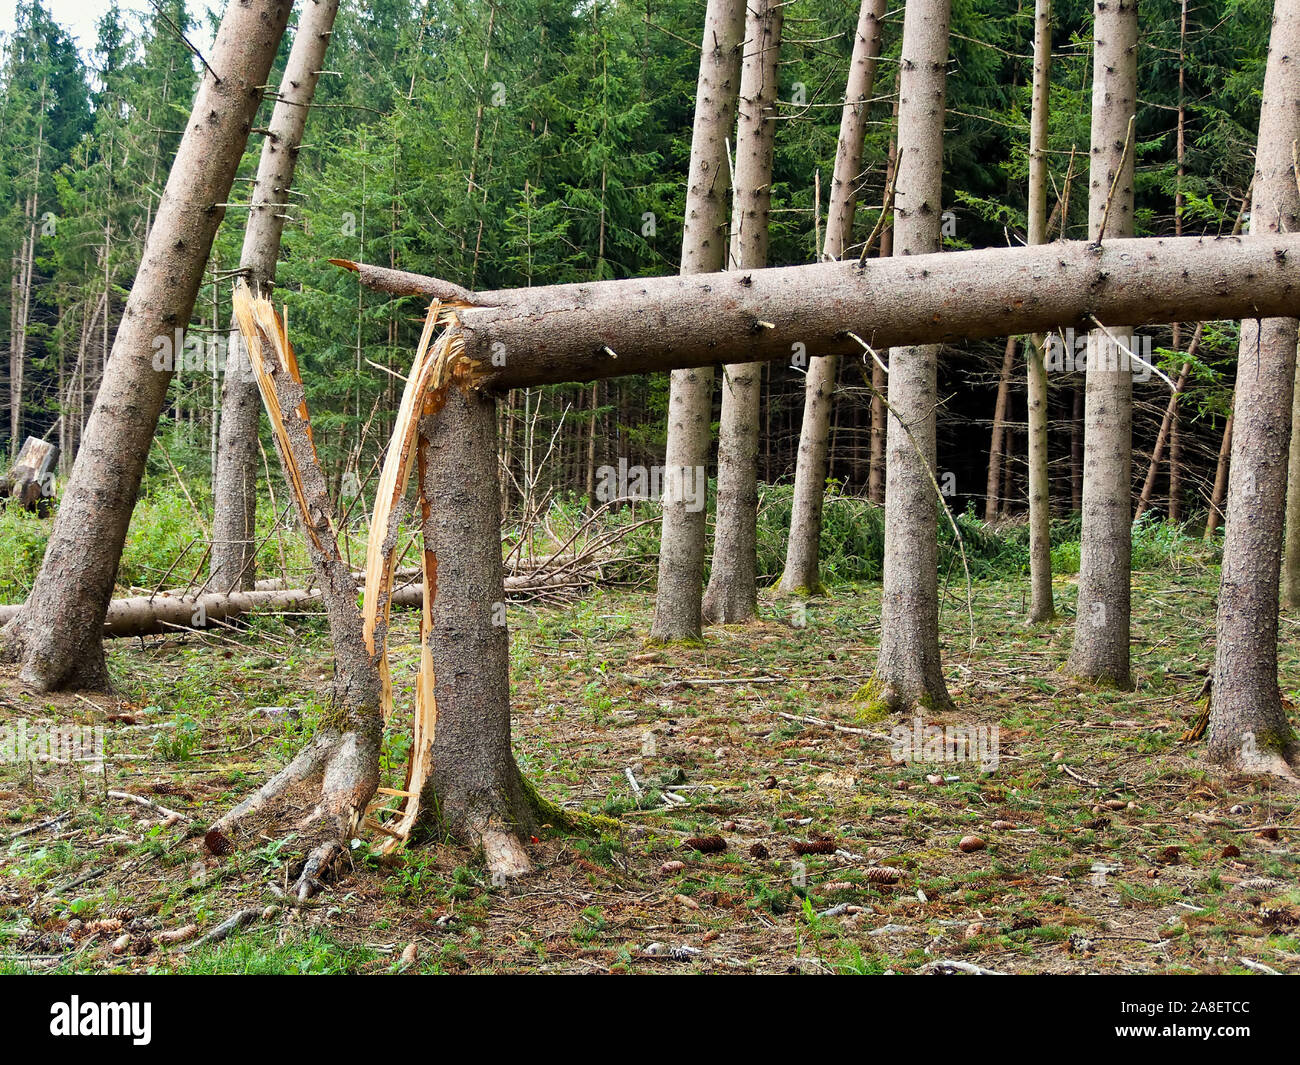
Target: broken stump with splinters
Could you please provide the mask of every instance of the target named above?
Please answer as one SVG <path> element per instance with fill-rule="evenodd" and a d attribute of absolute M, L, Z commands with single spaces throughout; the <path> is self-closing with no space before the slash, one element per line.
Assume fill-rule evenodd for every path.
<path fill-rule="evenodd" d="M 420 823 L 434 818 L 455 838 L 481 846 L 495 882 L 521 875 L 532 869 L 520 833 L 533 833 L 546 812 L 553 824 L 567 821 L 566 815 L 544 803 L 520 773 L 510 748 L 509 667 L 496 462 L 496 401 L 474 391 L 474 364 L 465 359 L 457 319 L 432 307 L 416 361 L 408 388 L 381 484 L 382 497 L 395 505 L 411 469 L 411 443 L 416 442 L 424 541 L 422 645 L 410 759 L 404 788 L 379 788 L 380 733 L 391 712 L 392 687 L 381 678 L 387 669 L 386 622 L 394 568 L 387 545 L 392 506 L 377 506 L 371 541 L 380 545 L 368 560 L 366 593 L 372 604 L 364 613 L 357 603 L 357 583 L 341 556 L 311 432 L 298 363 L 281 322 L 267 299 L 254 299 L 242 284 L 236 291 L 235 311 L 270 419 L 285 476 L 298 509 L 327 610 L 336 663 L 333 716 L 310 745 L 254 795 L 216 822 L 215 829 L 228 829 L 251 814 L 264 813 L 304 787 L 320 795 L 306 822 L 326 830 L 314 845 L 296 889 L 300 899 L 315 889 L 327 865 L 347 848 L 353 831 L 363 823 L 383 836 L 380 850 L 402 845 Z M 435 325 L 446 327 L 430 347 Z"/>

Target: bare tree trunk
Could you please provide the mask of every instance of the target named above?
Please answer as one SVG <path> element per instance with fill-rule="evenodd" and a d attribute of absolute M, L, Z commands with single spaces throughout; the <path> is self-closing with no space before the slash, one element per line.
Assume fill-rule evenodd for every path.
<path fill-rule="evenodd" d="M 1300 387 L 1294 387 L 1293 391 L 1292 424 L 1289 447 L 1285 520 L 1284 559 L 1282 571 L 1281 603 L 1289 610 L 1300 609 L 1300 430 Z"/>
<path fill-rule="evenodd" d="M 496 401 L 452 388 L 443 408 L 420 423 L 420 455 L 424 480 L 432 486 L 423 525 L 424 550 L 431 556 L 436 579 L 428 644 L 432 652 L 437 712 L 430 773 L 421 809 L 435 812 L 443 828 L 459 839 L 481 845 L 493 874 L 519 876 L 531 867 L 519 837 L 537 831 L 540 821 L 535 792 L 524 782 L 511 751 L 509 657 L 501 544 L 500 501 L 496 493 Z"/>
<path fill-rule="evenodd" d="M 1225 424 L 1216 466 L 1216 470 L 1203 538 L 1206 542 L 1212 540 L 1223 517 L 1223 504 L 1227 493 L 1228 477 L 1232 444 L 1235 409 L 1235 393 L 1233 402 L 1234 410 L 1229 415 Z"/>
<path fill-rule="evenodd" d="M 724 369 L 718 455 L 718 490 L 714 546 L 709 581 L 702 600 L 702 616 L 708 623 L 735 624 L 752 620 L 757 615 L 756 556 L 757 482 L 762 366 L 758 361 L 728 364 Z M 778 0 L 749 0 L 741 78 L 729 265 L 732 270 L 743 271 L 765 267 L 767 258 L 778 70 L 784 11 Z"/>
<path fill-rule="evenodd" d="M 936 457 L 937 345 L 894 347 L 889 355 L 889 415 L 887 421 L 886 508 L 881 639 L 875 679 L 882 702 L 902 711 L 920 705 L 936 711 L 952 706 L 942 673 L 938 634 L 937 503 L 933 486 Z M 942 203 L 942 154 L 950 0 L 914 0 L 905 7 L 900 76 L 894 258 L 939 252 Z"/>
<path fill-rule="evenodd" d="M 992 424 L 985 502 L 984 521 L 993 522 L 999 515 L 1000 488 L 1003 472 L 1003 456 L 1004 432 L 1009 396 L 1010 382 L 1013 370 L 1016 347 L 1016 337 L 1007 337 L 999 377 L 999 381 Z"/>
<path fill-rule="evenodd" d="M 1028 621 L 1032 624 L 1045 623 L 1055 617 L 1051 568 L 1051 513 L 1048 428 L 1048 385 L 1044 361 L 1045 335 L 1033 334 L 1025 351 L 1027 389 L 1026 393 L 1031 597 Z M 1051 49 L 1051 0 L 1037 0 L 1035 10 L 1034 59 L 1029 152 L 1028 243 L 1035 246 L 1047 242 L 1048 145 Z"/>
<path fill-rule="evenodd" d="M 1132 503 L 1131 462 L 1132 374 L 1126 357 L 1106 333 L 1096 329 L 1090 334 L 1086 375 L 1082 538 L 1075 631 L 1068 669 L 1077 678 L 1123 688 L 1130 688 L 1130 575 Z M 1136 106 L 1138 21 L 1136 0 L 1096 0 L 1094 19 L 1094 70 L 1089 211 L 1090 237 L 1100 244 L 1107 237 L 1131 236 L 1133 229 L 1133 179 L 1136 136 L 1133 121 Z M 1106 321 L 1112 334 L 1124 336 L 1128 327 Z"/>
<path fill-rule="evenodd" d="M 1293 310 L 1300 283 L 1300 234 L 1271 237 L 1187 237 L 1055 242 L 1045 246 L 998 248 L 729 272 L 715 275 L 642 278 L 474 293 L 434 278 L 348 262 L 369 288 L 403 294 L 425 293 L 465 303 L 456 313 L 467 356 L 477 361 L 476 385 L 491 391 L 644 374 L 747 357 L 765 361 L 788 359 L 795 340 L 835 355 L 863 352 L 851 331 L 879 348 L 1087 326 L 1093 317 L 1138 325 L 1172 321 L 1192 307 L 1206 320 L 1255 313 L 1267 317 Z M 492 365 L 493 345 L 503 343 L 510 354 L 504 365 Z M 1223 284 L 1224 277 L 1250 277 L 1250 286 Z"/>
<path fill-rule="evenodd" d="M 804 408 L 796 468 L 793 505 L 786 561 L 777 591 L 787 594 L 816 595 L 823 591 L 819 570 L 819 550 L 828 462 L 829 427 L 839 361 L 835 356 L 813 357 L 808 364 Z M 877 61 L 880 52 L 885 0 L 862 0 L 841 119 L 823 258 L 842 258 L 851 241 L 857 198 L 857 186 Z"/>
<path fill-rule="evenodd" d="M 22 660 L 21 678 L 40 690 L 107 685 L 101 631 L 149 447 L 173 372 L 170 366 L 154 369 L 155 338 L 170 338 L 189 321 L 213 239 L 239 163 L 292 4 L 287 0 L 247 0 L 227 7 L 209 61 L 222 77 L 204 73 L 188 126 L 180 144 L 104 374 L 104 378 L 35 583 L 23 613 L 5 631 L 5 655 Z"/>
<path fill-rule="evenodd" d="M 305 0 L 262 150 L 253 190 L 240 261 L 240 272 L 254 293 L 269 293 L 274 285 L 279 252 L 300 145 L 338 6 L 338 0 Z M 211 556 L 211 576 L 214 589 L 251 589 L 255 581 L 254 548 L 257 494 L 259 394 L 240 345 L 230 344 L 221 398 L 220 434 L 214 490 L 213 540 Z"/>
<path fill-rule="evenodd" d="M 683 480 L 707 465 L 711 434 L 713 367 L 679 369 L 671 375 L 661 541 L 655 612 L 649 639 L 659 642 L 700 640 L 702 631 L 702 594 L 706 538 L 705 507 L 693 507 Z M 708 0 L 697 93 L 683 238 L 681 275 L 722 271 L 727 247 L 724 237 L 731 177 L 727 145 L 736 112 L 746 8 L 745 0 Z M 701 498 L 708 485 L 695 485 Z"/>
<path fill-rule="evenodd" d="M 1216 648 L 1207 743 L 1211 760 L 1239 771 L 1276 773 L 1300 784 L 1293 771 L 1300 762 L 1300 747 L 1283 707 L 1278 685 L 1277 656 L 1279 578 L 1297 343 L 1297 318 L 1243 319 L 1241 326 L 1226 523 L 1218 603 Z M 1291 0 L 1279 0 L 1275 7 L 1261 107 L 1251 221 L 1251 233 L 1295 232 L 1300 226 L 1300 193 L 1293 161 L 1296 141 L 1300 138 L 1300 84 L 1295 75 L 1295 57 L 1300 46 L 1300 5 Z"/>

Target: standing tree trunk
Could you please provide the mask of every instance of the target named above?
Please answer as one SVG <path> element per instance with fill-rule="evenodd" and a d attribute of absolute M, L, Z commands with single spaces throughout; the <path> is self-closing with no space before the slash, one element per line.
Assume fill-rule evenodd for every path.
<path fill-rule="evenodd" d="M 518 876 L 531 868 L 519 836 L 537 832 L 542 818 L 535 792 L 522 776 L 511 751 L 509 657 L 496 468 L 496 400 L 452 388 L 442 409 L 424 418 L 419 429 L 422 479 L 432 487 L 423 524 L 424 549 L 436 576 L 428 644 L 432 653 L 437 711 L 429 776 L 420 809 L 435 812 L 442 828 L 460 840 L 482 845 L 493 875 Z"/>
<path fill-rule="evenodd" d="M 995 521 L 999 515 L 1000 489 L 1003 471 L 1003 453 L 1010 383 L 1013 369 L 1016 346 L 1016 337 L 1007 337 L 999 377 L 999 381 L 992 424 L 986 488 L 984 520 L 988 522 Z"/>
<path fill-rule="evenodd" d="M 834 355 L 813 358 L 808 365 L 804 409 L 796 466 L 793 505 L 786 560 L 778 591 L 785 594 L 816 595 L 823 591 L 819 570 L 819 550 L 828 462 L 830 420 L 839 362 Z M 863 146 L 881 41 L 885 0 L 863 0 L 860 10 L 840 126 L 823 258 L 840 259 L 851 242 Z"/>
<path fill-rule="evenodd" d="M 1090 333 L 1086 374 L 1081 553 L 1075 633 L 1068 669 L 1077 678 L 1123 688 L 1130 687 L 1130 622 L 1132 375 L 1127 358 L 1107 334 L 1097 329 Z M 1135 129 L 1138 23 L 1136 0 L 1096 0 L 1094 23 L 1094 69 L 1089 208 L 1090 239 L 1099 244 L 1107 238 L 1133 235 Z M 1124 336 L 1126 327 L 1106 322 L 1112 334 Z"/>
<path fill-rule="evenodd" d="M 1292 426 L 1289 447 L 1285 521 L 1284 556 L 1281 597 L 1283 605 L 1292 610 L 1300 608 L 1300 430 L 1300 388 L 1296 386 L 1293 390 Z"/>
<path fill-rule="evenodd" d="M 888 379 L 885 369 L 877 359 L 871 359 L 870 441 L 869 454 L 868 497 L 870 502 L 883 506 L 885 499 L 886 402 L 888 393 Z M 892 117 L 895 130 L 889 145 L 885 189 L 894 188 L 897 159 L 897 132 L 898 98 L 896 93 L 892 105 Z M 890 258 L 893 253 L 893 223 L 887 216 L 882 229 L 880 244 L 880 258 Z M 892 203 L 882 203 L 882 211 L 888 216 L 892 211 Z"/>
<path fill-rule="evenodd" d="M 694 484 L 695 492 L 687 491 L 685 480 L 707 465 L 711 433 L 713 367 L 675 370 L 671 375 L 663 502 L 663 516 L 655 610 L 650 639 L 659 642 L 700 640 L 702 629 L 701 603 L 706 539 L 706 508 L 691 506 L 691 497 L 702 500 L 708 484 Z M 724 237 L 730 176 L 727 143 L 735 117 L 746 10 L 745 0 L 709 0 L 705 21 L 685 212 L 681 274 L 710 273 L 724 269 L 727 244 Z"/>
<path fill-rule="evenodd" d="M 147 455 L 175 364 L 155 369 L 155 338 L 171 338 L 189 322 L 211 245 L 226 202 L 290 9 L 290 0 L 244 0 L 228 5 L 208 61 L 221 77 L 205 72 L 153 224 L 73 472 L 69 480 L 41 568 L 22 614 L 5 629 L 3 654 L 22 660 L 21 679 L 39 689 L 107 686 L 101 631 Z"/>
<path fill-rule="evenodd" d="M 1055 617 L 1051 567 L 1051 514 L 1048 429 L 1048 385 L 1044 359 L 1045 337 L 1041 333 L 1032 335 L 1026 350 L 1028 483 L 1031 597 L 1028 621 L 1032 624 L 1045 623 Z M 1034 245 L 1047 242 L 1047 203 L 1050 76 L 1052 25 L 1051 0 L 1037 0 L 1035 10 L 1034 59 L 1029 150 L 1028 243 Z"/>
<path fill-rule="evenodd" d="M 338 6 L 338 0 L 307 0 L 302 10 L 260 158 L 241 252 L 240 271 L 253 293 L 269 293 L 274 285 L 279 251 L 299 149 Z M 214 490 L 213 540 L 211 558 L 211 581 L 216 590 L 251 589 L 255 583 L 254 550 L 259 455 L 258 436 L 261 403 L 241 345 L 230 345 L 221 397 L 220 434 Z"/>
<path fill-rule="evenodd" d="M 756 554 L 757 497 L 757 464 L 763 365 L 759 362 L 733 363 L 724 367 L 718 459 L 718 491 L 714 546 L 710 577 L 702 605 L 703 618 L 710 623 L 735 624 L 752 620 L 757 615 Z M 766 266 L 767 256 L 779 58 L 784 10 L 779 0 L 749 0 L 741 79 L 730 253 L 732 270 L 758 269 Z"/>
<path fill-rule="evenodd" d="M 1274 772 L 1299 783 L 1292 771 L 1300 761 L 1300 748 L 1281 702 L 1277 669 L 1278 591 L 1297 342 L 1297 318 L 1243 319 L 1241 328 L 1224 546 L 1217 615 L 1217 637 L 1208 734 L 1209 756 L 1214 762 L 1243 772 Z M 1251 223 L 1251 233 L 1296 232 L 1300 227 L 1300 193 L 1293 161 L 1296 141 L 1300 138 L 1300 75 L 1295 66 L 1300 43 L 1300 2 L 1279 0 L 1275 6 L 1260 117 Z"/>
<path fill-rule="evenodd" d="M 883 703 L 901 711 L 919 705 L 936 711 L 952 706 L 942 674 L 938 633 L 937 502 L 933 485 L 936 457 L 937 345 L 896 347 L 889 353 L 889 414 L 887 422 L 886 508 L 881 638 L 875 681 Z M 938 252 L 940 247 L 943 135 L 950 0 L 913 0 L 905 9 L 900 75 L 894 257 Z"/>

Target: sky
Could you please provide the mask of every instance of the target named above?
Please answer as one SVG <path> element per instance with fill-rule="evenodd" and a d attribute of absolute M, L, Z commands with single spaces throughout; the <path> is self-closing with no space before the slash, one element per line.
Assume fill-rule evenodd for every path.
<path fill-rule="evenodd" d="M 111 5 L 111 0 L 44 0 L 44 5 L 56 23 L 69 32 L 84 55 L 93 48 L 96 38 L 96 24 Z M 211 36 L 206 19 L 199 19 L 198 15 L 210 6 L 218 6 L 221 0 L 190 0 L 191 20 L 201 23 L 187 34 L 192 43 L 202 50 L 211 45 Z M 0 34 L 10 34 L 14 29 L 17 0 L 0 0 Z M 126 14 L 144 15 L 152 10 L 148 0 L 118 0 L 118 7 Z M 130 20 L 138 25 L 139 18 Z"/>

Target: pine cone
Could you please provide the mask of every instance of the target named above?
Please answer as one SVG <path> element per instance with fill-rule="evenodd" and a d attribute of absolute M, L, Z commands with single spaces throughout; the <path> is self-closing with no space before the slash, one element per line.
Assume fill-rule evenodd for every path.
<path fill-rule="evenodd" d="M 903 876 L 902 871 L 896 868 L 887 866 L 875 866 L 867 869 L 865 874 L 868 882 L 879 885 L 892 885 L 898 882 Z"/>

